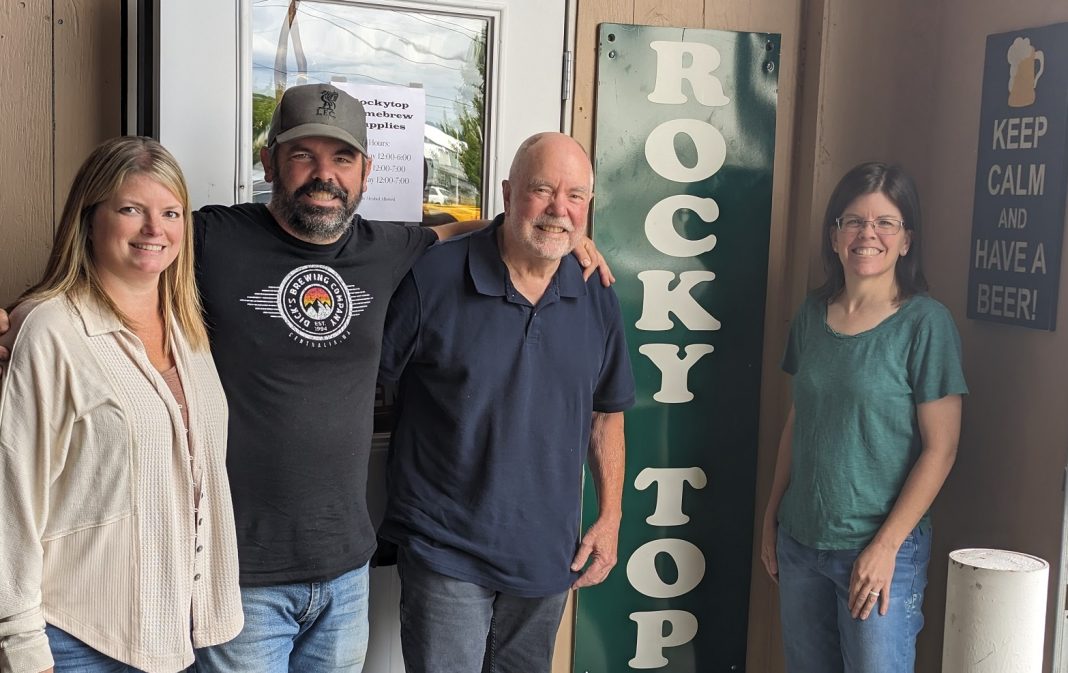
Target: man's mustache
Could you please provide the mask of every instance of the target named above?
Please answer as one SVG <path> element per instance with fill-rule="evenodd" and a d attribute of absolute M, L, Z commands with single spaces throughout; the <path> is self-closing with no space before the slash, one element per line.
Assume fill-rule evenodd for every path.
<path fill-rule="evenodd" d="M 315 178 L 310 181 L 296 190 L 295 195 L 297 197 L 308 195 L 314 192 L 324 192 L 348 202 L 348 193 L 346 190 L 332 182 L 324 181 L 318 178 Z"/>
<path fill-rule="evenodd" d="M 571 234 L 574 230 L 574 227 L 568 218 L 564 217 L 555 217 L 547 215 L 539 215 L 531 222 L 535 226 L 552 226 L 562 228 L 567 232 Z"/>

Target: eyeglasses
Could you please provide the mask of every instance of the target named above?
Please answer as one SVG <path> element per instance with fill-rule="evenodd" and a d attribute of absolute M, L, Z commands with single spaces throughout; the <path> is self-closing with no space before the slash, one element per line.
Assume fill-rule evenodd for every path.
<path fill-rule="evenodd" d="M 853 233 L 857 233 L 865 229 L 868 223 L 872 223 L 874 231 L 878 234 L 887 235 L 895 235 L 900 231 L 903 225 L 903 220 L 889 217 L 882 217 L 871 220 L 866 220 L 858 216 L 848 215 L 834 219 L 839 230 Z"/>

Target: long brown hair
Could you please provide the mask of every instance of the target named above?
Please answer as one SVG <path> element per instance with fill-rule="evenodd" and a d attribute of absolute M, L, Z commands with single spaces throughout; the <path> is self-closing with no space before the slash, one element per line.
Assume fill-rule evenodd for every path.
<path fill-rule="evenodd" d="M 196 350 L 207 350 L 208 342 L 194 270 L 192 219 L 186 182 L 177 161 L 161 144 L 148 137 L 117 137 L 104 142 L 93 151 L 81 166 L 70 189 L 55 235 L 53 247 L 42 279 L 22 295 L 18 301 L 48 299 L 62 294 L 91 296 L 110 309 L 127 328 L 133 328 L 132 323 L 102 288 L 92 256 L 89 234 L 94 211 L 99 204 L 110 199 L 126 180 L 133 175 L 143 175 L 159 183 L 178 198 L 183 208 L 184 228 L 181 244 L 175 261 L 162 272 L 159 284 L 160 308 L 169 339 L 172 319 L 177 322 L 190 345 Z"/>

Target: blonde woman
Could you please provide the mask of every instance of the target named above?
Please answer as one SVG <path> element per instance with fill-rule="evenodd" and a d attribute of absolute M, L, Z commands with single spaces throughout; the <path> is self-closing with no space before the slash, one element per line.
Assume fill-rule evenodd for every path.
<path fill-rule="evenodd" d="M 43 279 L 21 297 L 2 343 L 12 351 L 0 390 L 0 670 L 19 672 L 49 671 L 174 673 L 191 665 L 194 649 L 234 638 L 242 626 L 233 517 L 225 465 L 227 406 L 210 353 L 194 278 L 191 221 L 186 184 L 176 161 L 159 143 L 147 138 L 125 137 L 108 140 L 93 152 L 79 170 L 68 197 Z"/>

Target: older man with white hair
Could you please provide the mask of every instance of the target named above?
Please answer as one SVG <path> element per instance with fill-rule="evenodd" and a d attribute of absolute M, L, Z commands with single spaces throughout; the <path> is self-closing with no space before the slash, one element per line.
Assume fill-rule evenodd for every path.
<path fill-rule="evenodd" d="M 612 290 L 583 280 L 579 266 L 568 254 L 585 231 L 592 192 L 592 170 L 585 152 L 571 137 L 543 132 L 522 143 L 504 185 L 505 211 L 485 230 L 428 251 L 400 286 L 390 307 L 383 344 L 382 378 L 399 381 L 397 428 L 393 435 L 387 513 L 379 534 L 400 546 L 402 646 L 407 673 L 547 673 L 568 589 L 601 583 L 615 564 L 624 463 L 623 411 L 634 403 L 634 389 L 618 300 Z M 598 496 L 599 518 L 582 536 L 579 531 L 583 465 L 588 461 Z"/>

